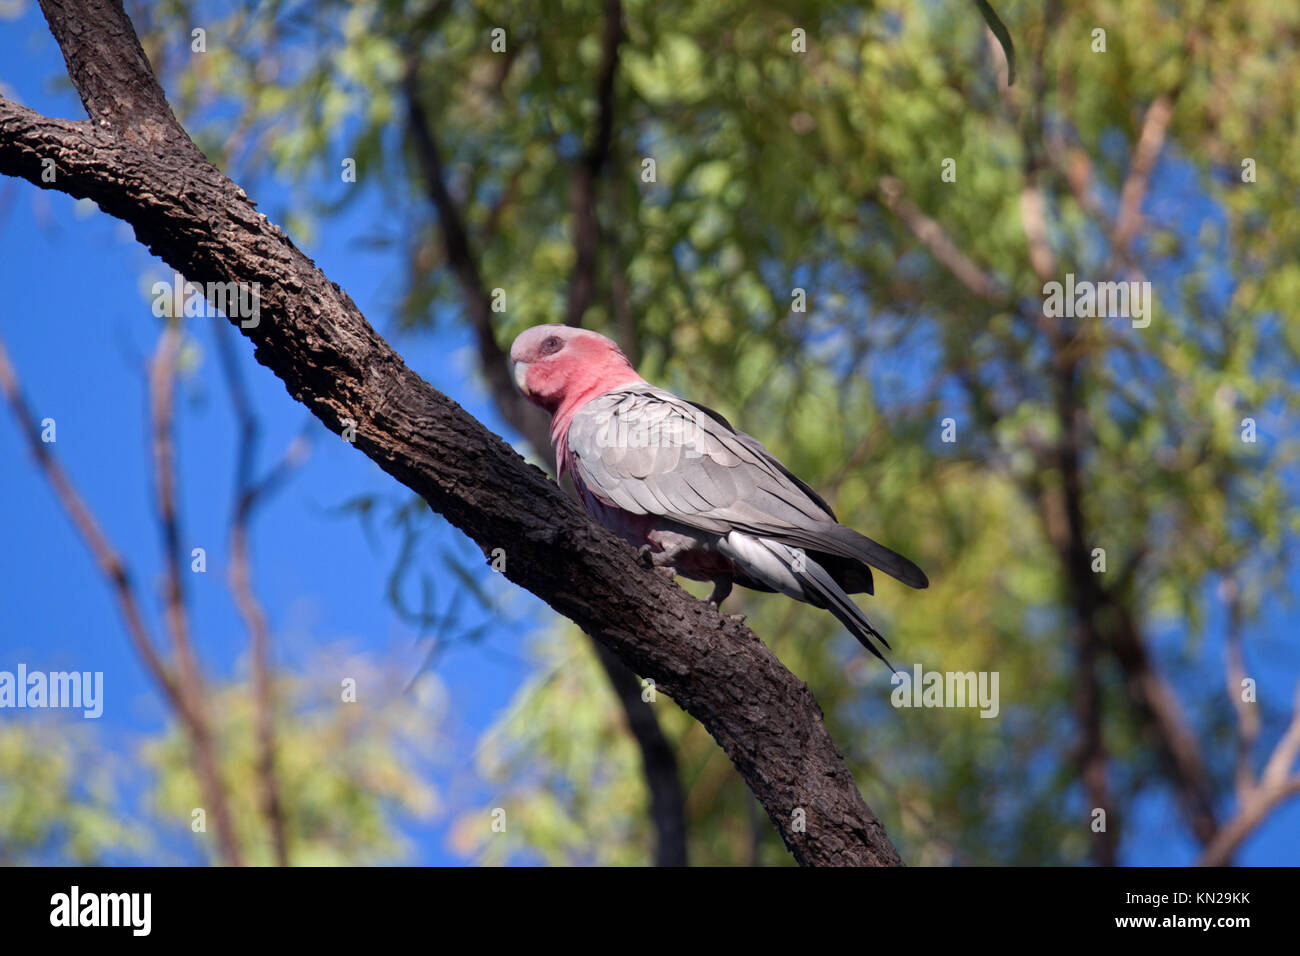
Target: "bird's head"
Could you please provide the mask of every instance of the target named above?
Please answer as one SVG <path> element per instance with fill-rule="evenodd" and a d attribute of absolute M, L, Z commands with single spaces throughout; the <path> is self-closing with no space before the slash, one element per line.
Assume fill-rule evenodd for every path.
<path fill-rule="evenodd" d="M 642 381 L 617 345 L 607 337 L 594 332 L 564 325 L 540 325 L 525 330 L 514 340 L 509 357 L 514 380 L 523 394 L 533 402 L 554 415 L 563 405 L 572 409 L 577 402 L 585 402 L 621 385 Z"/>

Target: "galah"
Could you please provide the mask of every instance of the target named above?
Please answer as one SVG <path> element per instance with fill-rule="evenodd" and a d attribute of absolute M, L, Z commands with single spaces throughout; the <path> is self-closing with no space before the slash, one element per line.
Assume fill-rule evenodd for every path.
<path fill-rule="evenodd" d="M 839 523 L 828 504 L 753 437 L 732 427 L 723 415 L 652 385 L 639 375 L 615 343 L 599 333 L 562 325 L 538 325 L 519 334 L 509 352 L 514 380 L 524 395 L 551 415 L 550 432 L 560 476 L 568 472 L 586 512 L 636 547 L 642 562 L 690 579 L 715 583 L 710 602 L 719 606 L 736 584 L 756 590 L 781 593 L 829 611 L 875 656 L 886 660 L 870 638 L 889 645 L 848 594 L 873 592 L 872 566 L 916 589 L 928 587 L 926 575 L 910 560 Z"/>

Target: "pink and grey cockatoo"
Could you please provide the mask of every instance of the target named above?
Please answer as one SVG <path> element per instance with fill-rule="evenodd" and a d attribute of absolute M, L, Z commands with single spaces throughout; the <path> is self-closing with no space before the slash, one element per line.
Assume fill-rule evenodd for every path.
<path fill-rule="evenodd" d="M 734 585 L 783 594 L 830 611 L 873 655 L 885 659 L 870 637 L 889 645 L 848 594 L 873 593 L 872 566 L 916 589 L 928 587 L 926 575 L 910 560 L 839 523 L 827 503 L 751 436 L 732 427 L 722 415 L 649 384 L 634 370 L 615 342 L 595 332 L 562 325 L 540 325 L 520 333 L 509 352 L 513 378 L 524 395 L 551 415 L 551 435 L 560 476 L 568 472 L 587 512 L 636 547 L 643 562 L 690 579 L 715 583 L 710 601 L 719 606 Z"/>

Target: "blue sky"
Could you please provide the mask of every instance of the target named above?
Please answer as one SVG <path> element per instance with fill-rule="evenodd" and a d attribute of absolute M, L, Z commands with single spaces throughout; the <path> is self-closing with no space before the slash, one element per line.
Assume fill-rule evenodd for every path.
<path fill-rule="evenodd" d="M 113 541 L 127 557 L 149 607 L 162 566 L 150 500 L 143 364 L 160 331 L 145 292 L 149 280 L 172 273 L 135 241 L 128 226 L 61 194 L 0 179 L 0 329 L 36 414 L 57 420 L 57 455 Z M 336 512 L 344 501 L 370 493 L 401 500 L 406 493 L 367 459 L 312 420 L 312 457 L 259 515 L 254 536 L 255 586 L 270 610 L 278 662 L 303 664 L 320 648 L 337 644 L 415 672 L 422 658 L 415 631 L 395 614 L 382 597 L 398 542 L 386 533 L 370 541 L 357 518 Z M 33 468 L 7 409 L 0 416 L 0 515 L 10 546 L 0 550 L 0 670 L 22 660 L 31 669 L 104 671 L 107 709 L 96 728 L 107 746 L 124 750 L 162 725 L 162 705 L 127 641 L 111 595 L 37 469 Z M 222 572 L 236 430 L 216 370 L 209 322 L 198 323 L 204 364 L 178 404 L 180 487 L 187 545 L 206 547 L 211 571 L 190 581 L 197 648 L 212 677 L 227 676 L 246 652 L 246 632 L 229 599 Z M 466 774 L 479 735 L 502 711 L 527 673 L 525 643 L 528 630 L 547 619 L 541 603 L 482 569 L 487 586 L 511 597 L 511 619 L 491 618 L 467 604 L 465 625 L 488 624 L 483 647 L 453 647 L 436 666 L 450 696 L 446 751 L 433 780 L 448 811 L 478 805 L 485 791 Z M 405 338 L 393 328 L 394 288 L 400 277 L 389 254 L 355 241 L 385 216 L 372 191 L 303 248 L 399 349 L 409 365 L 499 434 L 508 434 L 475 381 L 467 339 L 459 324 L 445 323 L 437 334 Z M 0 25 L 0 90 L 41 112 L 80 120 L 85 114 L 62 80 L 63 61 L 33 4 L 19 22 Z M 309 417 L 239 339 L 239 361 L 263 429 L 260 458 L 265 469 Z M 1141 823 L 1126 855 L 1134 863 L 1185 863 L 1193 853 L 1168 801 L 1153 798 L 1134 809 Z M 1257 628 L 1261 692 L 1287 701 L 1298 668 L 1293 625 L 1275 610 Z M 1300 809 L 1293 801 L 1254 836 L 1238 859 L 1251 864 L 1296 863 Z M 451 812 L 429 823 L 407 822 L 416 862 L 461 863 L 444 845 Z M 430 550 L 449 548 L 475 565 L 478 553 L 458 532 L 439 524 Z M 1217 668 L 1223 648 L 1217 639 L 1205 642 L 1201 664 Z M 188 859 L 184 841 L 168 849 Z"/>
<path fill-rule="evenodd" d="M 152 611 L 162 564 L 151 494 L 143 364 L 156 345 L 160 322 L 152 316 L 146 281 L 172 272 L 137 243 L 127 225 L 59 193 L 0 179 L 0 330 L 36 415 L 57 420 L 56 454 L 116 547 L 126 555 L 146 606 Z M 423 659 L 416 633 L 384 601 L 385 586 L 398 549 L 395 534 L 366 535 L 357 517 L 336 512 L 349 499 L 372 493 L 401 501 L 410 495 L 357 451 L 316 423 L 270 372 L 256 364 L 246 341 L 236 335 L 241 370 L 262 428 L 261 461 L 265 471 L 310 418 L 312 455 L 289 483 L 258 512 L 253 537 L 254 586 L 270 610 L 276 661 L 304 665 L 318 649 L 338 644 L 415 675 Z M 161 727 L 162 705 L 128 642 L 110 591 L 28 454 L 7 408 L 0 415 L 0 515 L 10 546 L 0 550 L 0 668 L 103 670 L 108 703 L 96 729 L 109 746 L 127 748 Z M 225 544 L 236 436 L 212 344 L 211 319 L 196 321 L 203 366 L 181 390 L 177 408 L 179 488 L 186 544 L 207 549 L 210 573 L 189 576 L 195 642 L 210 676 L 227 676 L 247 654 L 246 632 L 224 584 Z M 509 620 L 489 617 L 466 601 L 463 624 L 489 624 L 482 647 L 450 647 L 436 667 L 449 695 L 450 731 L 435 784 L 447 809 L 474 807 L 483 793 L 466 781 L 478 735 L 501 713 L 527 673 L 524 637 L 543 618 L 541 602 L 490 573 L 472 544 L 440 522 L 427 547 L 451 549 L 483 573 L 488 590 L 509 596 Z M 377 211 L 359 203 L 306 250 L 333 280 L 342 285 L 414 369 L 498 433 L 506 432 L 472 378 L 468 339 L 453 332 L 425 338 L 401 338 L 388 319 L 395 275 L 392 261 L 354 241 Z M 62 81 L 63 60 L 34 3 L 18 23 L 0 23 L 0 80 L 5 95 L 50 115 L 84 119 L 80 103 Z M 405 831 L 417 846 L 412 859 L 431 864 L 463 862 L 444 846 L 449 813 L 430 823 L 410 822 Z"/>

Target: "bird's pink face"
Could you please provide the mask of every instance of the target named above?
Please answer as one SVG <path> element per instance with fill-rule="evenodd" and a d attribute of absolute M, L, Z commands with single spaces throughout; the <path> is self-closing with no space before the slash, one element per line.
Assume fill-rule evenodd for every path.
<path fill-rule="evenodd" d="M 523 394 L 533 402 L 553 414 L 565 403 L 602 394 L 608 389 L 640 379 L 615 343 L 598 333 L 563 325 L 542 325 L 530 328 L 517 337 L 510 350 L 510 361 L 514 379 Z"/>

